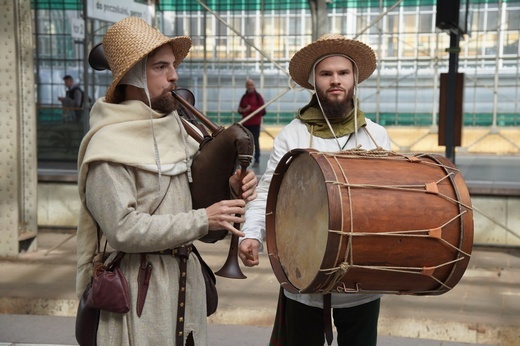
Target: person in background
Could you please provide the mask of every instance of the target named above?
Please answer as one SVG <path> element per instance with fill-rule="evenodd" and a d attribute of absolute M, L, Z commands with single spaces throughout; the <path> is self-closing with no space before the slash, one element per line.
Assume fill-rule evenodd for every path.
<path fill-rule="evenodd" d="M 370 76 L 376 68 L 376 59 L 374 51 L 362 42 L 348 39 L 340 35 L 327 34 L 299 50 L 290 61 L 289 70 L 292 79 L 301 86 L 313 92 L 310 102 L 299 110 L 297 117 L 284 127 L 275 139 L 266 170 L 259 183 L 257 199 L 248 205 L 242 230 L 246 237 L 240 239 L 239 255 L 245 266 L 255 266 L 259 264 L 258 252 L 262 250 L 266 232 L 265 218 L 268 190 L 274 171 L 283 155 L 295 148 L 312 148 L 324 152 L 337 152 L 360 147 L 366 150 L 378 148 L 390 149 L 390 140 L 385 129 L 364 116 L 360 108 L 357 92 L 358 85 Z M 324 313 L 330 315 L 328 308 L 330 303 L 340 346 L 375 346 L 377 341 L 377 330 L 380 302 L 380 294 L 293 294 L 281 288 L 270 345 L 307 346 L 323 346 L 326 334 L 328 341 L 332 335 L 332 327 L 325 323 Z M 325 306 L 325 297 L 330 300 Z M 311 240 L 301 238 L 302 242 Z"/>
<path fill-rule="evenodd" d="M 230 190 L 234 193 L 235 199 L 221 201 L 207 207 L 193 210 L 190 189 L 192 161 L 200 145 L 188 135 L 177 112 L 178 104 L 172 93 L 176 88 L 178 77 L 176 69 L 190 51 L 191 41 L 188 36 L 167 37 L 138 17 L 127 17 L 111 26 L 104 36 L 102 44 L 113 78 L 105 96 L 97 100 L 90 112 L 90 129 L 82 141 L 78 157 L 78 186 L 81 203 L 78 231 L 76 292 L 79 298 L 90 280 L 93 272 L 93 259 L 97 246 L 97 233 L 98 227 L 102 236 L 101 248 L 107 244 L 112 253 L 107 262 L 121 252 L 125 253 L 119 265 L 129 285 L 130 311 L 124 314 L 101 311 L 97 335 L 97 345 L 208 345 L 207 328 L 206 291 L 200 262 L 193 252 L 193 242 L 212 231 L 225 229 L 239 236 L 244 235 L 233 225 L 244 221 L 245 205 L 256 197 L 257 180 L 254 172 L 249 169 L 243 177 L 239 169 L 229 179 Z"/>
<path fill-rule="evenodd" d="M 58 99 L 62 104 L 65 116 L 65 121 L 80 121 L 83 112 L 82 108 L 83 102 L 83 92 L 79 85 L 74 83 L 73 76 L 67 75 L 62 78 L 67 89 L 65 97 L 58 97 Z"/>
<path fill-rule="evenodd" d="M 241 114 L 243 119 L 247 117 L 252 113 L 264 105 L 264 101 L 262 95 L 256 91 L 254 82 L 252 79 L 248 79 L 245 84 L 246 92 L 241 98 L 238 109 L 238 113 Z M 265 108 L 264 108 L 242 124 L 253 134 L 255 149 L 253 167 L 258 167 L 260 158 L 260 146 L 259 141 L 262 118 L 266 113 Z"/>

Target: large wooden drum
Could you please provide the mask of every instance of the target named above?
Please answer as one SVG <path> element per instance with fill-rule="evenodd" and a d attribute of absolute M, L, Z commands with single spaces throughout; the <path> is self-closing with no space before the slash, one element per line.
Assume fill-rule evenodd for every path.
<path fill-rule="evenodd" d="M 324 153 L 309 149 L 295 149 L 286 154 L 277 166 L 269 189 L 266 213 L 267 245 L 271 266 L 282 287 L 293 293 L 385 293 L 423 295 L 437 295 L 452 289 L 459 281 L 467 268 L 473 244 L 473 215 L 469 193 L 461 174 L 453 164 L 443 156 L 433 154 L 403 155 L 382 151 L 349 151 L 337 153 Z"/>

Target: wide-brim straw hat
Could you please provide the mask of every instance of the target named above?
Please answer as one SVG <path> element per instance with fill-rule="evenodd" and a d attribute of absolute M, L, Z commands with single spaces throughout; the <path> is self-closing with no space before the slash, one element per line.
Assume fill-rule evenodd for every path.
<path fill-rule="evenodd" d="M 113 76 L 113 80 L 106 93 L 105 98 L 106 102 L 114 103 L 118 98 L 116 94 L 116 87 L 126 73 L 138 62 L 155 49 L 165 44 L 170 44 L 175 57 L 175 67 L 177 67 L 187 55 L 191 47 L 192 40 L 186 36 L 168 37 L 164 35 L 157 29 L 152 27 L 143 19 L 136 17 L 127 17 L 111 26 L 107 31 L 103 39 L 102 44 L 105 54 Z"/>
<path fill-rule="evenodd" d="M 318 39 L 299 50 L 292 58 L 289 65 L 289 72 L 293 80 L 301 86 L 308 89 L 315 89 L 309 82 L 309 77 L 312 69 L 316 61 L 320 58 L 329 55 L 339 54 L 348 56 L 356 63 L 358 70 L 358 84 L 366 79 L 373 73 L 376 68 L 376 57 L 374 51 L 367 45 L 359 41 L 350 39 L 338 34 L 325 34 Z"/>

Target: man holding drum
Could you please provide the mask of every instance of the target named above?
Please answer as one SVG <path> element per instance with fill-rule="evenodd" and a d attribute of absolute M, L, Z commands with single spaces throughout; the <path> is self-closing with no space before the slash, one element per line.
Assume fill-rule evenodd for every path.
<path fill-rule="evenodd" d="M 239 244 L 240 257 L 246 266 L 254 266 L 259 264 L 258 252 L 262 250 L 266 232 L 265 219 L 266 202 L 270 183 L 274 172 L 281 158 L 289 151 L 296 148 L 311 148 L 324 152 L 336 152 L 357 148 L 367 150 L 379 148 L 390 150 L 390 139 L 385 129 L 364 116 L 357 97 L 357 86 L 374 72 L 376 65 L 375 53 L 370 47 L 359 41 L 347 39 L 341 35 L 327 34 L 298 51 L 290 61 L 289 70 L 292 79 L 301 86 L 314 92 L 310 102 L 299 110 L 297 117 L 284 127 L 275 140 L 266 171 L 257 187 L 258 197 L 247 206 L 246 221 L 242 229 L 245 236 Z M 326 335 L 327 343 L 331 343 L 331 332 L 329 303 L 333 310 L 332 314 L 338 334 L 338 345 L 376 345 L 380 298 L 378 294 L 294 294 L 281 289 L 270 345 L 324 345 Z M 295 203 L 305 203 L 305 201 L 295 201 Z"/>

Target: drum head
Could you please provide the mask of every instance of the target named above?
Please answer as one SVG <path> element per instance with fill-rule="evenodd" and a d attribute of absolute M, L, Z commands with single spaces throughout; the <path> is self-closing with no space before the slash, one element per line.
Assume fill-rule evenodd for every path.
<path fill-rule="evenodd" d="M 322 172 L 319 166 L 312 156 L 303 154 L 294 158 L 286 173 L 278 191 L 277 204 L 275 215 L 276 242 L 279 258 L 285 272 L 291 284 L 302 290 L 308 287 L 319 271 L 324 256 L 328 238 L 329 212 L 327 192 Z"/>

